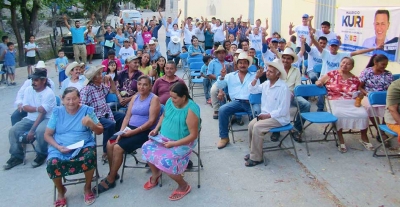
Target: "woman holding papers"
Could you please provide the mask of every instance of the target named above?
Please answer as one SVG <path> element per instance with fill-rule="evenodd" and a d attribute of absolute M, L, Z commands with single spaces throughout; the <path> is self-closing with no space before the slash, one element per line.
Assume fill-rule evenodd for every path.
<path fill-rule="evenodd" d="M 182 198 L 191 191 L 191 187 L 183 178 L 182 174 L 186 169 L 189 162 L 189 158 L 193 148 L 197 142 L 198 133 L 200 126 L 200 109 L 196 103 L 190 98 L 187 86 L 184 83 L 178 82 L 171 86 L 170 91 L 171 98 L 166 103 L 164 112 L 155 128 L 149 133 L 150 140 L 143 144 L 142 149 L 142 158 L 147 161 L 152 172 L 152 176 L 144 185 L 144 190 L 149 190 L 157 186 L 160 177 L 163 171 L 174 180 L 178 184 L 178 188 L 169 196 L 169 199 L 174 201 Z"/>
<path fill-rule="evenodd" d="M 98 190 L 98 194 L 104 192 L 116 186 L 116 179 L 120 179 L 117 173 L 123 161 L 123 156 L 125 152 L 129 153 L 139 148 L 148 140 L 148 136 L 151 130 L 154 129 L 158 121 L 161 106 L 159 99 L 155 94 L 151 93 L 152 82 L 149 76 L 139 76 L 137 85 L 138 91 L 131 100 L 121 127 L 120 135 L 114 137 L 117 139 L 110 138 L 107 144 L 107 155 L 108 157 L 110 170 L 108 176 L 99 183 L 98 189 L 94 188 L 94 191 Z"/>
<path fill-rule="evenodd" d="M 75 174 L 81 173 L 85 174 L 86 183 L 84 187 L 84 202 L 88 205 L 92 204 L 95 200 L 95 196 L 91 189 L 91 183 L 93 176 L 96 163 L 96 158 L 95 143 L 92 131 L 99 135 L 103 133 L 103 128 L 96 116 L 93 108 L 80 104 L 80 95 L 78 90 L 74 87 L 69 87 L 64 90 L 62 96 L 63 106 L 54 108 L 52 115 L 47 125 L 44 137 L 49 144 L 47 163 L 47 172 L 49 176 L 53 181 L 58 191 L 58 197 L 53 206 L 66 206 L 66 196 L 65 198 L 66 189 L 62 183 L 62 177 Z"/>

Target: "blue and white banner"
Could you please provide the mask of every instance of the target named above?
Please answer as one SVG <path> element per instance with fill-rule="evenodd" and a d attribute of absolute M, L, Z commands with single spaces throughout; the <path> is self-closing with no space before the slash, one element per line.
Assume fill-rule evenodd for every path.
<path fill-rule="evenodd" d="M 384 45 L 384 50 L 375 50 L 367 54 L 370 56 L 376 54 L 383 54 L 387 56 L 390 61 L 395 61 L 400 62 L 399 54 L 398 50 L 399 46 L 400 26 L 398 22 L 400 19 L 400 7 L 387 7 L 383 8 L 379 7 L 341 7 L 337 10 L 335 26 L 335 32 L 341 36 L 342 45 L 339 48 L 346 51 L 352 51 L 369 48 L 374 48 L 382 44 Z"/>

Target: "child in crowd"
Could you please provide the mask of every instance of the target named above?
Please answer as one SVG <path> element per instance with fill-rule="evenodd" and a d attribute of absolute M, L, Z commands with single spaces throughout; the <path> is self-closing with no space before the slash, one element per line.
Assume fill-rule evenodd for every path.
<path fill-rule="evenodd" d="M 203 80 L 204 92 L 207 104 L 211 104 L 211 98 L 210 93 L 211 85 L 212 87 L 211 81 L 206 74 L 207 74 L 208 66 L 212 59 L 212 57 L 207 55 L 203 57 L 203 60 L 204 64 L 201 69 L 200 73 L 203 78 L 204 78 Z"/>
<path fill-rule="evenodd" d="M 38 50 L 38 46 L 35 42 L 35 36 L 33 35 L 31 35 L 28 43 L 25 44 L 24 48 L 26 55 L 26 59 L 28 76 L 32 74 L 33 69 L 32 69 L 36 62 L 36 53 Z"/>
<path fill-rule="evenodd" d="M 15 81 L 14 83 L 15 78 L 15 74 L 16 58 L 16 52 L 14 49 L 14 43 L 10 42 L 8 42 L 7 45 L 8 49 L 6 51 L 3 55 L 4 62 L 4 66 L 7 73 L 7 75 L 10 79 L 10 83 L 7 85 L 16 85 Z M 7 80 L 6 81 L 7 83 Z"/>
<path fill-rule="evenodd" d="M 63 50 L 59 50 L 58 53 L 58 57 L 55 62 L 55 66 L 56 72 L 59 72 L 59 89 L 61 89 L 61 85 L 62 81 L 64 81 L 67 77 L 65 73 L 65 70 L 68 64 L 68 59 L 65 55 Z"/>
<path fill-rule="evenodd" d="M 181 50 L 181 54 L 185 54 L 188 53 L 188 50 L 186 46 L 182 46 Z M 182 68 L 187 67 L 187 59 L 182 58 L 181 61 L 182 59 Z"/>
<path fill-rule="evenodd" d="M 7 44 L 9 41 L 9 40 L 8 36 L 2 36 L 2 43 L 0 43 L 0 65 L 2 65 L 4 66 L 0 68 L 0 70 L 4 72 L 4 73 L 6 73 L 6 71 L 4 65 L 4 60 L 3 56 L 7 49 Z M 6 80 L 5 75 L 6 74 L 2 74 L 1 77 L 1 83 L 6 83 Z"/>
<path fill-rule="evenodd" d="M 211 51 L 212 58 L 216 58 L 214 55 L 214 50 L 216 50 L 220 45 L 220 43 L 219 42 L 215 42 L 213 46 L 213 49 Z"/>
<path fill-rule="evenodd" d="M 143 46 L 143 53 L 149 53 L 150 51 L 148 44 L 147 44 Z"/>
<path fill-rule="evenodd" d="M 136 56 L 141 57 L 143 54 L 143 50 L 137 50 L 136 52 Z"/>
<path fill-rule="evenodd" d="M 112 79 L 116 84 L 118 83 L 117 80 L 117 63 L 115 61 L 111 60 L 108 63 L 108 65 L 106 75 L 110 75 Z M 105 85 L 110 86 L 110 82 L 104 82 Z"/>
<path fill-rule="evenodd" d="M 118 58 L 121 59 L 121 64 L 125 65 L 125 61 L 127 57 L 134 55 L 134 49 L 130 46 L 129 39 L 127 38 L 125 38 L 123 44 L 124 47 L 121 48 L 118 55 Z"/>

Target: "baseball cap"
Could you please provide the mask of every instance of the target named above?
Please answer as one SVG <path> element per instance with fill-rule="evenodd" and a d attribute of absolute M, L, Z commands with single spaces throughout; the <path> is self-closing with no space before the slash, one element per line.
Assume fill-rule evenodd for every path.
<path fill-rule="evenodd" d="M 339 46 L 340 45 L 340 41 L 336 39 L 331 39 L 330 41 L 329 39 L 329 43 L 328 41 L 329 45 L 335 45 Z"/>
<path fill-rule="evenodd" d="M 280 38 L 278 41 L 280 43 L 286 43 L 286 40 L 284 38 Z"/>
<path fill-rule="evenodd" d="M 309 18 L 309 15 L 307 14 L 303 14 L 302 18 Z"/>
<path fill-rule="evenodd" d="M 278 38 L 273 38 L 272 37 L 271 42 L 279 42 Z"/>

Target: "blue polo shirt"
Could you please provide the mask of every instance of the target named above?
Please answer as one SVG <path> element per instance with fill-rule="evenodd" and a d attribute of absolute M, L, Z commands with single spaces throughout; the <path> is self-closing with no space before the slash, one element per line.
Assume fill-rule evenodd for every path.
<path fill-rule="evenodd" d="M 207 76 L 212 74 L 216 76 L 216 77 L 220 76 L 220 73 L 223 67 L 224 66 L 220 63 L 218 59 L 214 59 L 209 63 L 208 67 Z M 224 61 L 224 64 L 226 64 L 229 62 Z M 215 82 L 215 80 L 212 81 Z"/>
<path fill-rule="evenodd" d="M 204 32 L 205 38 L 205 47 L 211 47 L 212 49 L 213 45 L 213 35 L 214 34 L 210 33 L 208 30 Z"/>
<path fill-rule="evenodd" d="M 158 39 L 158 32 L 162 25 L 163 25 L 161 20 L 160 20 L 158 25 L 155 26 L 152 32 L 152 37 L 156 37 L 154 38 Z M 148 31 L 152 30 L 151 29 L 150 25 L 149 27 L 148 25 L 147 21 L 145 25 L 148 26 Z"/>
<path fill-rule="evenodd" d="M 84 38 L 84 32 L 86 31 L 86 27 L 84 26 L 82 26 L 78 28 L 74 27 L 71 27 L 70 30 L 72 37 L 72 44 L 80 44 L 85 43 Z"/>

